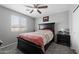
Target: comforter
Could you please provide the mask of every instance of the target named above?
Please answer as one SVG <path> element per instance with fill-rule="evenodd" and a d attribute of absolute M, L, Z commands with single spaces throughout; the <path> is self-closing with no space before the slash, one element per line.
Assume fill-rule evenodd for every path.
<path fill-rule="evenodd" d="M 31 42 L 36 44 L 37 45 L 41 46 L 41 47 L 48 43 L 48 42 L 52 40 L 53 36 L 53 35 L 52 31 L 48 30 L 38 30 L 38 31 L 27 33 L 18 34 L 20 35 L 17 37 L 24 38 L 22 39 L 27 40 Z"/>

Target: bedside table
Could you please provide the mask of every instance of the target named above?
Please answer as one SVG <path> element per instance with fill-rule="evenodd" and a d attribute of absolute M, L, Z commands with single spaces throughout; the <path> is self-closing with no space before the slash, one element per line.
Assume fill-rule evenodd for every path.
<path fill-rule="evenodd" d="M 70 35 L 66 34 L 57 34 L 57 44 L 60 44 L 70 47 Z"/>

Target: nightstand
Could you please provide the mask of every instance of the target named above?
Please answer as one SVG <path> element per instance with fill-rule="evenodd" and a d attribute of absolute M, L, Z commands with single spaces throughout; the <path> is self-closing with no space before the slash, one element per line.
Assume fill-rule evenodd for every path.
<path fill-rule="evenodd" d="M 65 45 L 66 46 L 70 47 L 70 35 L 66 34 L 57 34 L 57 44 Z"/>

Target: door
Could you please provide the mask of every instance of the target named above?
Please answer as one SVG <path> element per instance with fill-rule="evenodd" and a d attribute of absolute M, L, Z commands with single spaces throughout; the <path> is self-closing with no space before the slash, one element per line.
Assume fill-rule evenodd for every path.
<path fill-rule="evenodd" d="M 74 11 L 76 12 L 73 12 L 72 25 L 72 32 L 73 40 L 73 44 L 75 49 L 79 54 L 79 7 Z"/>

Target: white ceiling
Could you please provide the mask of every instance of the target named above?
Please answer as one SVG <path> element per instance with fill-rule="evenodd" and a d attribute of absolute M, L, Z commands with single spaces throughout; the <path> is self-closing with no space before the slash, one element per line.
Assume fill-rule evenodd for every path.
<path fill-rule="evenodd" d="M 47 9 L 41 9 L 39 10 L 43 13 L 41 14 L 39 14 L 36 10 L 32 13 L 31 14 L 29 13 L 32 9 L 24 6 L 24 4 L 2 4 L 4 5 L 1 5 L 5 7 L 13 10 L 21 13 L 35 18 L 38 17 L 45 16 L 53 14 L 60 12 L 66 11 L 69 10 L 72 5 L 70 4 L 48 4 L 47 3 L 48 7 Z M 30 5 L 32 5 L 31 3 Z"/>

